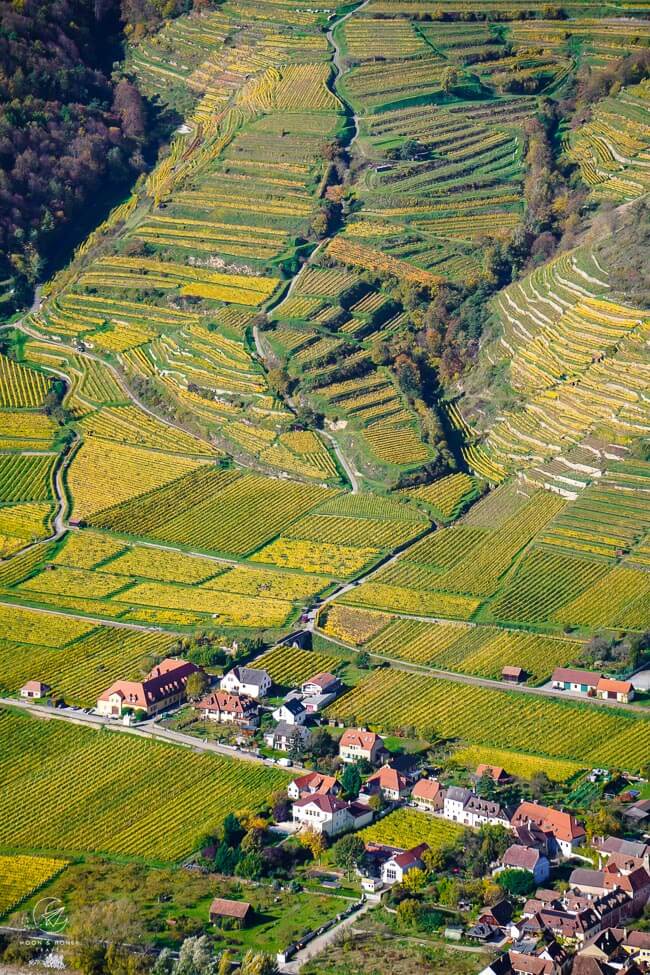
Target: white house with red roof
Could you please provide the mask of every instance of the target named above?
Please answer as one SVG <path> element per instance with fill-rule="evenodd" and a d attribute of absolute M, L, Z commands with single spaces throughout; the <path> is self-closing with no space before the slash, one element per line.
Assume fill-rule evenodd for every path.
<path fill-rule="evenodd" d="M 51 690 L 50 686 L 38 680 L 28 680 L 20 689 L 20 697 L 28 699 L 38 699 L 46 696 Z"/>
<path fill-rule="evenodd" d="M 351 829 L 358 829 L 372 822 L 373 815 L 372 810 L 358 803 L 348 803 L 332 795 L 316 794 L 303 797 L 293 803 L 292 811 L 293 821 L 318 833 L 332 837 Z"/>
<path fill-rule="evenodd" d="M 559 852 L 565 857 L 570 857 L 575 849 L 584 844 L 586 837 L 586 832 L 583 826 L 569 813 L 548 807 L 529 801 L 525 801 L 520 804 L 511 819 L 511 826 L 516 827 L 534 825 L 553 836 Z"/>
<path fill-rule="evenodd" d="M 328 672 L 323 672 L 315 675 L 301 685 L 301 691 L 304 696 L 319 696 L 325 694 L 334 694 L 340 689 L 340 681 L 335 675 Z"/>
<path fill-rule="evenodd" d="M 382 739 L 378 734 L 360 729 L 347 729 L 343 734 L 339 743 L 339 756 L 345 763 L 351 763 L 362 759 L 374 764 L 380 760 L 385 750 Z"/>
<path fill-rule="evenodd" d="M 202 699 L 196 706 L 202 718 L 224 723 L 233 723 L 245 728 L 251 728 L 257 725 L 259 717 L 259 706 L 252 698 L 246 695 L 232 694 L 222 690 L 217 690 Z"/>
<path fill-rule="evenodd" d="M 394 767 L 384 765 L 366 780 L 359 797 L 361 801 L 368 800 L 374 795 L 380 794 L 386 799 L 392 801 L 398 801 L 409 794 L 410 786 L 408 779 Z"/>
<path fill-rule="evenodd" d="M 287 794 L 290 799 L 295 800 L 316 794 L 337 796 L 341 792 L 341 787 L 337 779 L 333 776 L 323 774 L 316 771 L 311 771 L 289 783 L 287 790 Z"/>
<path fill-rule="evenodd" d="M 406 851 L 396 852 L 387 860 L 382 864 L 381 871 L 381 877 L 383 882 L 388 885 L 402 882 L 406 874 L 415 869 L 424 869 L 423 855 L 429 848 L 428 844 L 423 843 Z"/>
<path fill-rule="evenodd" d="M 97 712 L 102 715 L 117 718 L 130 711 L 142 711 L 149 717 L 184 702 L 186 698 L 186 686 L 189 676 L 201 669 L 191 662 L 175 658 L 166 658 L 153 668 L 143 681 L 117 681 L 100 696 L 97 702 Z"/>
<path fill-rule="evenodd" d="M 596 694 L 597 698 L 605 700 L 616 701 L 620 703 L 627 703 L 634 698 L 634 685 L 629 681 L 624 681 L 603 677 L 601 677 L 596 686 Z"/>

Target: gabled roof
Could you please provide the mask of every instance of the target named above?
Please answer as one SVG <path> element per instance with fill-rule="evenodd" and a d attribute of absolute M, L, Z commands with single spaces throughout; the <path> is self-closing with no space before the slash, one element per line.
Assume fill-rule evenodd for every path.
<path fill-rule="evenodd" d="M 632 683 L 628 681 L 621 681 L 609 678 L 601 677 L 597 685 L 597 691 L 610 692 L 620 694 L 629 694 L 633 687 Z"/>
<path fill-rule="evenodd" d="M 221 898 L 215 898 L 212 902 L 210 908 L 210 914 L 214 914 L 226 917 L 232 917 L 240 920 L 245 918 L 248 913 L 252 910 L 251 904 L 244 901 L 237 901 Z"/>
<path fill-rule="evenodd" d="M 518 869 L 528 870 L 532 873 L 540 859 L 540 854 L 538 850 L 518 845 L 511 845 L 505 852 L 502 858 L 502 862 L 504 866 Z"/>
<path fill-rule="evenodd" d="M 313 684 L 319 686 L 322 691 L 331 686 L 338 683 L 338 678 L 334 675 L 328 672 L 320 672 L 302 683 L 303 687 L 308 684 Z"/>
<path fill-rule="evenodd" d="M 305 712 L 306 710 L 302 701 L 297 698 L 292 698 L 285 700 L 282 704 L 278 706 L 277 710 L 281 710 L 281 708 L 286 708 L 292 715 L 297 716 Z"/>
<path fill-rule="evenodd" d="M 487 774 L 496 782 L 498 782 L 502 779 L 508 777 L 504 768 L 495 766 L 488 764 L 478 764 L 475 774 L 477 778 L 481 778 Z"/>
<path fill-rule="evenodd" d="M 51 689 L 49 685 L 37 680 L 29 680 L 21 687 L 21 691 L 23 691 L 39 693 L 43 691 L 48 691 Z"/>
<path fill-rule="evenodd" d="M 337 784 L 336 777 L 322 774 L 316 771 L 312 771 L 292 781 L 300 792 L 308 790 L 312 793 L 328 794 Z"/>
<path fill-rule="evenodd" d="M 605 875 L 602 871 L 598 871 L 586 868 L 576 868 L 571 872 L 568 883 L 572 886 L 581 886 L 605 889 L 604 880 Z"/>
<path fill-rule="evenodd" d="M 596 687 L 601 678 L 601 674 L 583 670 L 559 667 L 554 670 L 552 676 L 552 681 L 575 683 Z"/>
<path fill-rule="evenodd" d="M 306 796 L 294 802 L 294 807 L 305 807 L 310 805 L 314 805 L 321 811 L 332 815 L 336 812 L 348 808 L 348 803 L 333 796 L 316 793 L 312 795 Z"/>
<path fill-rule="evenodd" d="M 442 790 L 441 784 L 438 780 L 429 778 L 422 778 L 417 781 L 412 790 L 411 794 L 413 798 L 428 800 L 432 801 L 440 797 Z"/>
<path fill-rule="evenodd" d="M 404 791 L 407 787 L 408 783 L 406 777 L 397 770 L 389 766 L 383 766 L 368 778 L 367 783 L 378 782 L 380 789 L 398 792 Z"/>
<path fill-rule="evenodd" d="M 377 743 L 381 744 L 383 740 L 376 733 L 355 729 L 347 729 L 341 737 L 339 745 L 345 747 L 355 746 L 366 751 L 370 751 Z"/>
<path fill-rule="evenodd" d="M 250 697 L 246 695 L 239 695 L 222 690 L 218 690 L 203 698 L 196 706 L 198 710 L 224 712 L 230 714 L 235 714 L 242 715 L 253 710 L 257 711 L 258 707 L 257 703 Z"/>
<path fill-rule="evenodd" d="M 449 799 L 451 801 L 460 802 L 464 805 L 472 796 L 472 792 L 468 789 L 456 786 L 452 786 L 447 789 L 445 798 Z"/>
<path fill-rule="evenodd" d="M 515 812 L 511 821 L 513 826 L 526 825 L 531 822 L 545 830 L 551 831 L 556 838 L 566 842 L 586 836 L 585 830 L 572 815 L 566 812 L 543 806 L 533 802 L 526 801 L 521 803 Z"/>
<path fill-rule="evenodd" d="M 279 721 L 273 730 L 273 737 L 283 737 L 291 739 L 296 737 L 305 738 L 309 735 L 309 730 L 301 725 L 291 724 L 285 721 Z"/>
<path fill-rule="evenodd" d="M 242 683 L 250 684 L 257 687 L 263 686 L 270 678 L 266 670 L 241 666 L 235 666 L 228 674 L 224 675 L 226 677 L 232 674 Z"/>
<path fill-rule="evenodd" d="M 624 938 L 623 943 L 634 948 L 639 949 L 650 950 L 650 932 L 642 931 L 632 931 Z"/>
<path fill-rule="evenodd" d="M 136 708 L 146 709 L 152 705 L 164 700 L 183 691 L 188 678 L 193 673 L 201 669 L 191 662 L 175 658 L 167 658 L 153 668 L 143 681 L 117 681 L 102 694 L 98 700 L 103 701 L 108 701 L 112 695 L 118 695 L 124 701 Z"/>
<path fill-rule="evenodd" d="M 405 851 L 393 855 L 390 859 L 402 869 L 414 866 L 422 862 L 422 856 L 429 848 L 428 844 L 422 843 L 417 846 Z"/>
<path fill-rule="evenodd" d="M 613 854 L 620 854 L 641 859 L 650 854 L 650 844 L 646 844 L 641 841 L 632 841 L 613 836 L 609 836 L 597 845 L 597 849 L 604 853 Z"/>

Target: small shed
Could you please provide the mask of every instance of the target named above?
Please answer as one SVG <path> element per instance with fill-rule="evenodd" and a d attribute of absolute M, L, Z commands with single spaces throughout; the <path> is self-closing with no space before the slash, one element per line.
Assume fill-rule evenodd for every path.
<path fill-rule="evenodd" d="M 511 683 L 521 683 L 525 681 L 527 676 L 526 672 L 523 668 L 515 666 L 505 666 L 502 670 L 501 674 L 502 680 Z"/>
<path fill-rule="evenodd" d="M 210 905 L 209 915 L 211 923 L 220 924 L 225 919 L 233 920 L 238 927 L 245 927 L 250 921 L 254 912 L 251 904 L 244 901 L 238 901 L 222 898 L 215 898 Z"/>
<path fill-rule="evenodd" d="M 20 694 L 22 698 L 33 699 L 37 699 L 46 696 L 51 690 L 51 686 L 36 680 L 30 680 L 23 685 L 20 689 Z"/>

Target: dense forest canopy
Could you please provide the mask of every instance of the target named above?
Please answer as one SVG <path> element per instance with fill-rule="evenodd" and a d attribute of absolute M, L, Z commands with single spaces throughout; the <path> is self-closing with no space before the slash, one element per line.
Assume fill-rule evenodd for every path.
<path fill-rule="evenodd" d="M 113 63 L 121 58 L 124 31 L 135 34 L 155 27 L 163 16 L 182 11 L 187 4 L 154 0 L 50 0 L 16 0 L 0 3 L 0 250 L 4 259 L 4 303 L 18 304 L 25 299 L 58 244 L 61 230 L 82 213 L 87 203 L 130 183 L 145 167 L 146 111 L 137 89 L 125 78 L 111 75 Z"/>

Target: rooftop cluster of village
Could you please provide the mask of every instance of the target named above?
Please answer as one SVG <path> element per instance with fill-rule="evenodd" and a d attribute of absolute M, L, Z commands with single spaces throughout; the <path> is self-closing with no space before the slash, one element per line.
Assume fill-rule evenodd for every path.
<path fill-rule="evenodd" d="M 650 932 L 646 930 L 650 890 L 650 801 L 641 799 L 628 780 L 615 835 L 607 834 L 612 818 L 587 823 L 561 803 L 546 802 L 500 764 L 481 763 L 463 780 L 419 757 L 392 752 L 380 734 L 367 728 L 341 727 L 321 714 L 344 688 L 338 675 L 322 671 L 282 693 L 262 666 L 235 665 L 220 678 L 209 677 L 200 667 L 184 659 L 168 658 L 158 663 L 142 681 L 118 681 L 101 693 L 94 713 L 108 721 L 156 721 L 179 712 L 191 714 L 190 725 L 198 735 L 225 726 L 231 747 L 245 748 L 261 761 L 295 766 L 295 777 L 288 783 L 285 800 L 275 802 L 270 830 L 288 837 L 319 838 L 310 845 L 319 859 L 329 846 L 354 876 L 362 897 L 391 905 L 398 916 L 433 883 L 441 900 L 441 878 L 458 874 L 465 829 L 478 836 L 488 851 L 473 870 L 484 883 L 483 890 L 460 891 L 445 921 L 445 937 L 493 949 L 495 957 L 481 975 L 559 975 L 573 971 L 577 975 L 639 975 L 650 970 Z M 587 672 L 559 668 L 551 680 L 557 690 L 628 702 L 632 686 Z M 214 922 L 224 918 L 240 926 L 251 923 L 251 904 L 216 897 L 209 915 Z M 413 843 L 386 840 L 382 827 L 404 814 L 414 817 Z M 39 696 L 48 689 L 32 681 L 22 689 L 23 696 Z M 596 768 L 589 780 L 610 782 L 610 771 Z M 214 848 L 200 853 L 203 867 L 215 856 Z M 432 843 L 438 825 L 446 840 Z"/>

